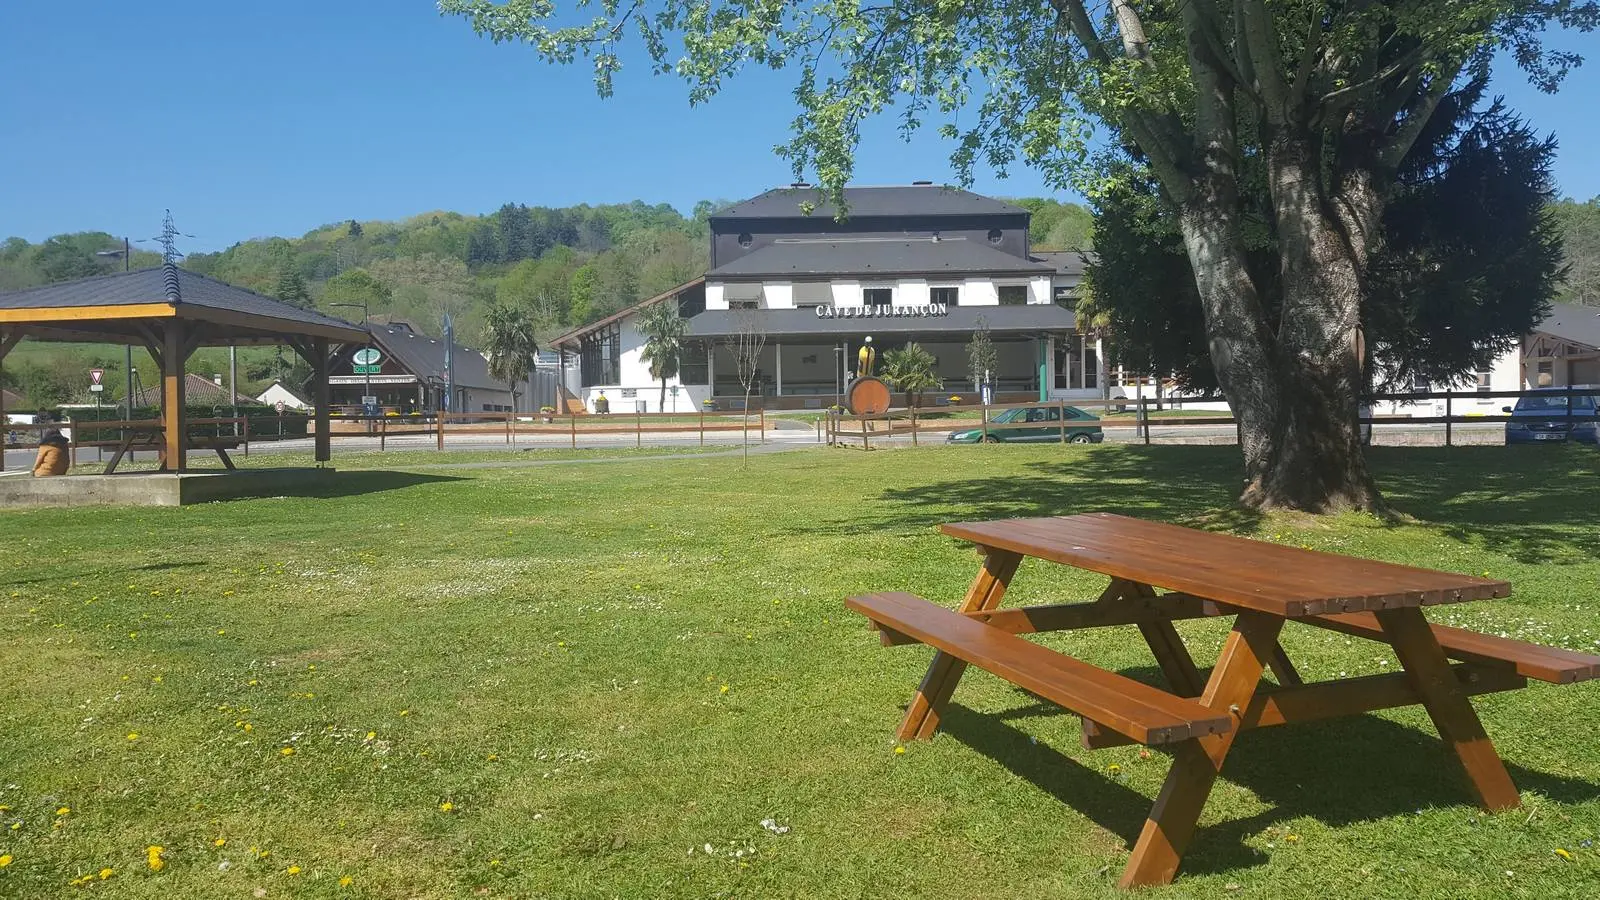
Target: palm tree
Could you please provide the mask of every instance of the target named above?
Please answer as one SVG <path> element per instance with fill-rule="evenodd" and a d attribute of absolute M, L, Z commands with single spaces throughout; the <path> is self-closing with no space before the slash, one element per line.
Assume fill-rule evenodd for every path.
<path fill-rule="evenodd" d="M 484 353 L 488 362 L 488 370 L 492 377 L 504 381 L 510 386 L 515 411 L 518 387 L 525 382 L 536 365 L 538 349 L 533 322 L 520 307 L 492 303 L 486 312 L 485 342 Z"/>
<path fill-rule="evenodd" d="M 908 408 L 913 405 L 914 395 L 920 395 L 923 391 L 941 386 L 942 382 L 936 373 L 937 359 L 928 351 L 913 341 L 902 347 L 885 352 L 880 374 L 883 379 L 905 393 Z"/>
<path fill-rule="evenodd" d="M 676 303 L 670 300 L 651 306 L 640 318 L 638 327 L 645 340 L 640 357 L 649 367 L 651 377 L 660 381 L 659 411 L 665 412 L 666 380 L 678 374 L 680 356 L 687 329 L 687 321 L 680 316 Z"/>

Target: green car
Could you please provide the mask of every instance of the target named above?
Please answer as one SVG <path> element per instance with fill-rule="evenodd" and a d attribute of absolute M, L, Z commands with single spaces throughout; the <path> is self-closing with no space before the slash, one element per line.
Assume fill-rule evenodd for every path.
<path fill-rule="evenodd" d="M 989 431 L 986 438 L 983 429 L 965 430 L 952 433 L 946 440 L 954 443 L 999 442 L 1060 442 L 1062 433 L 1062 407 L 1052 405 L 1006 409 L 990 419 L 991 425 L 1019 426 L 1026 422 L 1028 427 L 1009 427 Z M 1098 417 L 1080 409 L 1068 406 L 1064 408 L 1066 441 L 1077 444 L 1100 443 L 1103 439 Z"/>

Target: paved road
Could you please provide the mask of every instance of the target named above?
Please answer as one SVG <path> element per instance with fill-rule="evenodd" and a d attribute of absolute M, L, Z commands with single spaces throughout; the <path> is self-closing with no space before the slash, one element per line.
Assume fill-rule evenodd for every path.
<path fill-rule="evenodd" d="M 627 449 L 636 446 L 689 448 L 702 446 L 696 432 L 646 432 L 637 439 L 634 434 L 580 435 L 576 446 L 581 449 Z M 519 435 L 515 445 L 508 445 L 502 436 L 479 434 L 447 435 L 446 446 L 449 450 L 509 451 L 530 448 L 569 449 L 572 445 L 569 435 Z M 1236 429 L 1226 425 L 1153 426 L 1151 433 L 1152 443 L 1233 443 Z M 1375 444 L 1442 444 L 1443 425 L 1384 424 L 1375 427 Z M 765 445 L 753 443 L 752 447 L 786 449 L 817 444 L 817 431 L 808 423 L 786 422 L 783 427 L 767 432 Z M 1497 423 L 1454 425 L 1454 439 L 1461 444 L 1501 444 L 1504 427 Z M 313 443 L 308 439 L 252 444 L 251 453 L 310 452 Z M 398 450 L 426 450 L 437 446 L 433 435 L 409 435 L 389 438 L 386 446 Z M 739 447 L 743 440 L 739 432 L 707 432 L 703 445 L 710 451 Z M 335 461 L 341 450 L 378 450 L 378 438 L 339 437 L 334 440 Z M 31 468 L 36 452 L 31 449 L 9 449 L 4 454 L 6 471 Z M 1143 439 L 1131 428 L 1107 429 L 1106 440 L 1111 443 L 1137 443 Z M 927 431 L 920 436 L 924 444 L 944 441 L 947 431 Z M 97 460 L 95 450 L 80 451 L 79 464 Z M 909 443 L 909 439 L 896 439 L 890 443 Z"/>

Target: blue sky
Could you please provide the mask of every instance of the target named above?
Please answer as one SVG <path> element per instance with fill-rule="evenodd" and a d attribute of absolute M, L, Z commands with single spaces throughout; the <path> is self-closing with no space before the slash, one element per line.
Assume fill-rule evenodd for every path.
<path fill-rule="evenodd" d="M 637 62 L 620 76 L 615 98 L 597 99 L 586 67 L 550 68 L 525 49 L 481 41 L 461 20 L 439 18 L 431 0 L 278 0 L 268 3 L 190 2 L 131 4 L 90 0 L 78 3 L 0 3 L 0 237 L 16 234 L 34 241 L 63 231 L 98 230 L 144 238 L 158 233 L 163 209 L 171 207 L 189 250 L 214 250 L 257 235 L 299 235 L 322 223 L 346 219 L 393 219 L 435 209 L 485 213 L 508 201 L 547 206 L 626 201 L 667 202 L 687 212 L 699 198 L 738 199 L 790 180 L 789 169 L 770 149 L 786 138 L 792 111 L 790 75 L 757 72 L 740 79 L 708 106 L 691 110 L 680 81 L 650 77 Z M 1494 87 L 1543 131 L 1554 131 L 1563 143 L 1555 175 L 1564 194 L 1587 198 L 1600 193 L 1595 147 L 1600 135 L 1593 97 L 1600 96 L 1600 36 L 1560 36 L 1557 41 L 1594 59 L 1554 97 L 1537 94 L 1508 66 Z M 953 180 L 946 146 L 931 136 L 906 146 L 887 125 L 874 129 L 858 160 L 858 183 Z M 1021 169 L 1004 181 L 980 171 L 976 190 L 1014 196 L 1043 194 L 1039 176 Z"/>

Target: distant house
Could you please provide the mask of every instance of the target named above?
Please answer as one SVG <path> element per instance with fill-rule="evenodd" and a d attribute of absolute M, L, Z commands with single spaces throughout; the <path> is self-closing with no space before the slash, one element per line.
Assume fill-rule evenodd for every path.
<path fill-rule="evenodd" d="M 1522 343 L 1524 377 L 1529 387 L 1543 386 L 1547 375 L 1549 386 L 1600 385 L 1600 308 L 1552 303 L 1552 312 Z"/>
<path fill-rule="evenodd" d="M 274 407 L 281 402 L 286 409 L 301 410 L 309 409 L 311 405 L 287 387 L 280 381 L 275 381 L 272 385 L 256 397 L 257 401 L 265 405 Z"/>
<path fill-rule="evenodd" d="M 187 404 L 191 406 L 203 406 L 207 405 L 224 407 L 257 405 L 258 400 L 246 394 L 230 394 L 223 382 L 223 376 L 217 373 L 210 378 L 189 372 L 185 378 L 185 392 Z M 134 395 L 134 406 L 160 406 L 162 387 L 158 384 L 140 387 Z"/>
<path fill-rule="evenodd" d="M 335 407 L 360 407 L 362 395 L 376 397 L 378 407 L 403 413 L 437 410 L 442 404 L 447 382 L 453 385 L 455 395 L 448 408 L 458 412 L 511 412 L 512 396 L 509 386 L 489 375 L 487 359 L 479 352 L 455 343 L 450 350 L 447 372 L 446 346 L 442 340 L 428 337 L 401 320 L 387 324 L 371 323 L 372 346 L 346 345 L 333 357 L 329 382 Z M 519 386 L 519 392 L 526 398 L 527 390 Z"/>
<path fill-rule="evenodd" d="M 5 412 L 3 423 L 22 423 L 31 422 L 32 413 L 27 411 L 24 399 L 10 390 L 0 389 L 0 405 Z"/>

